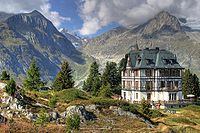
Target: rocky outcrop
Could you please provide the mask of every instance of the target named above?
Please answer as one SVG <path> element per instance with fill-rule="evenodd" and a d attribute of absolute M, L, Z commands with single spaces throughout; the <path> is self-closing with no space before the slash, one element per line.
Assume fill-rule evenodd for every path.
<path fill-rule="evenodd" d="M 3 117 L 5 116 L 0 115 L 0 124 L 5 123 L 6 123 L 7 119 L 8 118 Z"/>
<path fill-rule="evenodd" d="M 155 127 L 153 123 L 150 119 L 147 118 L 138 114 L 135 114 L 131 112 L 127 111 L 125 111 L 119 107 L 112 106 L 111 105 L 110 110 L 112 110 L 115 115 L 122 116 L 128 116 L 130 118 L 138 119 L 143 122 L 148 126 L 146 127 L 153 128 Z"/>
<path fill-rule="evenodd" d="M 65 118 L 74 114 L 78 114 L 79 115 L 82 122 L 84 122 L 88 120 L 93 120 L 97 117 L 94 115 L 94 113 L 87 111 L 84 106 L 69 106 L 66 110 L 65 112 L 61 113 L 61 117 Z"/>

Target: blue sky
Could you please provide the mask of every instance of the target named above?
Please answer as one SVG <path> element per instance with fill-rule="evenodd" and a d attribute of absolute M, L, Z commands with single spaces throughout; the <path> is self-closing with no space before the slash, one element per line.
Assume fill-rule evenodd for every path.
<path fill-rule="evenodd" d="M 83 20 L 81 18 L 79 14 L 80 11 L 79 6 L 80 6 L 79 3 L 80 0 L 50 0 L 50 2 L 52 6 L 52 10 L 54 10 L 60 13 L 61 16 L 67 17 L 71 18 L 71 20 L 66 22 L 63 22 L 61 26 L 61 28 L 65 28 L 71 31 L 75 32 L 81 36 L 78 31 L 78 30 L 82 28 L 83 24 Z M 90 35 L 83 35 L 83 37 L 85 36 L 90 37 L 94 37 L 100 35 L 105 32 L 110 30 L 111 29 L 116 27 L 120 25 L 119 24 L 114 22 L 111 22 L 111 23 L 105 26 L 100 29 L 95 33 Z"/>
<path fill-rule="evenodd" d="M 200 29 L 200 0 L 32 0 L 34 1 L 26 0 L 0 0 L 0 11 L 11 13 L 25 13 L 30 12 L 34 10 L 38 10 L 55 25 L 57 29 L 64 28 L 78 33 L 82 36 L 86 36 L 93 37 L 97 36 L 111 29 L 120 25 L 125 26 L 142 24 L 148 20 L 153 17 L 161 11 L 165 10 L 177 17 L 185 18 L 187 21 L 186 25 L 191 27 L 194 29 Z"/>

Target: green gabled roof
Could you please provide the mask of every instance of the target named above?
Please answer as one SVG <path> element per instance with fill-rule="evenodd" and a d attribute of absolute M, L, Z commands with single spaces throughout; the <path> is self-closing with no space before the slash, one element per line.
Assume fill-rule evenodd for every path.
<path fill-rule="evenodd" d="M 182 69 L 182 68 L 178 62 L 177 63 L 177 59 L 175 55 L 169 51 L 161 49 L 163 50 L 161 50 L 158 48 L 154 49 L 150 49 L 146 48 L 147 49 L 139 50 L 133 50 L 129 52 L 129 56 L 131 60 L 131 67 L 135 69 L 144 68 L 178 68 Z"/>

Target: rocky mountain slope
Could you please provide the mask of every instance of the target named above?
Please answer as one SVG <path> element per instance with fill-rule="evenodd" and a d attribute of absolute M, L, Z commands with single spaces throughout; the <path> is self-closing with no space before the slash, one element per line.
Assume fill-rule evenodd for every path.
<path fill-rule="evenodd" d="M 87 70 L 87 67 L 84 66 L 87 65 L 87 57 L 77 50 L 67 38 L 55 28 L 51 21 L 45 18 L 42 14 L 37 11 L 32 11 L 34 12 L 13 15 L 9 17 L 5 20 L 0 22 L 0 54 L 1 52 L 0 61 L 0 71 L 6 69 L 17 76 L 26 74 L 25 72 L 29 66 L 32 58 L 36 59 L 40 67 L 42 74 L 43 79 L 53 79 L 59 70 L 59 66 L 62 62 L 65 59 L 69 61 L 71 66 L 76 70 L 75 74 L 81 70 L 79 78 L 83 76 Z"/>
<path fill-rule="evenodd" d="M 103 65 L 107 61 L 114 61 L 118 62 L 125 54 L 129 52 L 132 45 L 138 44 L 140 49 L 147 47 L 152 48 L 159 47 L 162 49 L 166 49 L 176 54 L 179 61 L 182 66 L 186 68 L 189 68 L 200 76 L 199 70 L 200 68 L 199 64 L 200 60 L 200 32 L 197 30 L 191 30 L 191 28 L 180 24 L 179 19 L 172 15 L 167 12 L 163 11 L 145 23 L 133 28 L 125 28 L 118 30 L 118 28 L 114 29 L 109 32 L 103 34 L 89 41 L 82 49 L 82 51 L 91 55 L 101 61 Z M 114 35 L 113 33 L 114 30 Z"/>
<path fill-rule="evenodd" d="M 66 29 L 62 29 L 61 32 L 64 36 L 65 35 L 66 38 L 71 41 L 74 46 L 74 47 L 78 49 L 79 48 L 83 45 L 82 41 L 85 41 L 83 39 L 76 34 L 71 32 Z"/>

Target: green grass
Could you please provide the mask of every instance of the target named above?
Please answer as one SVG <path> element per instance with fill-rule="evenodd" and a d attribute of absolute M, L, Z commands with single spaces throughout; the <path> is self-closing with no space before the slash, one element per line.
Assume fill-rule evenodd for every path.
<path fill-rule="evenodd" d="M 176 118 L 171 118 L 170 121 L 177 123 L 185 124 L 190 125 L 195 125 L 197 124 L 188 118 L 182 117 L 174 117 Z"/>
<path fill-rule="evenodd" d="M 200 106 L 196 105 L 192 105 L 185 107 L 182 109 L 191 111 L 195 112 L 199 112 L 200 114 Z"/>
<path fill-rule="evenodd" d="M 63 90 L 56 93 L 55 96 L 57 98 L 58 102 L 64 102 L 68 103 L 75 100 L 82 99 L 84 100 L 89 99 L 89 95 L 87 94 L 83 91 L 79 89 L 65 89 L 67 90 Z"/>

